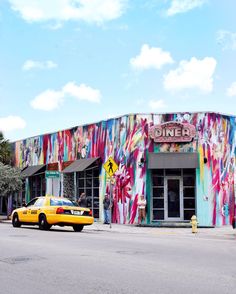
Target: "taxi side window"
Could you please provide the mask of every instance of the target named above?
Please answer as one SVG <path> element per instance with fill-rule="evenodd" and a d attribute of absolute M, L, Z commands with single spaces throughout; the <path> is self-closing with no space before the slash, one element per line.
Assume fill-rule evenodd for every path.
<path fill-rule="evenodd" d="M 27 203 L 26 207 L 33 206 L 38 199 L 39 198 L 35 198 L 33 199 L 28 203 Z"/>
<path fill-rule="evenodd" d="M 42 207 L 44 203 L 44 199 L 42 198 L 41 198 L 37 199 L 37 200 L 34 205 L 34 206 L 38 207 Z"/>

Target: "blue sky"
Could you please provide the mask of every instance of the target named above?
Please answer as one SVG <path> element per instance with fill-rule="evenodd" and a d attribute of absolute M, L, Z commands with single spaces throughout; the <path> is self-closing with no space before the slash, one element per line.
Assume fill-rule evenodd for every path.
<path fill-rule="evenodd" d="M 213 111 L 236 115 L 236 23 L 235 18 L 236 4 L 235 0 L 82 0 L 0 0 L 0 128 L 6 137 L 12 141 L 32 136 L 56 131 L 129 113 L 151 113 Z"/>

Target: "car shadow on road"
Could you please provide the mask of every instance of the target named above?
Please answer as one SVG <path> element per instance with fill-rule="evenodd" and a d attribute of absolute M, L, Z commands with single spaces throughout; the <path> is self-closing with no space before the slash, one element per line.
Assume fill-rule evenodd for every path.
<path fill-rule="evenodd" d="M 57 227 L 59 228 L 52 228 L 49 230 L 41 230 L 36 226 L 23 226 L 25 227 L 18 228 L 16 229 L 32 230 L 36 230 L 41 232 L 45 232 L 62 233 L 60 232 L 68 233 L 72 233 L 76 234 L 74 233 L 85 234 L 83 233 L 90 234 L 95 232 L 93 231 L 84 229 L 84 230 L 80 232 L 76 232 L 72 229 L 69 227 L 63 228 Z M 94 233 L 99 233 L 97 232 L 96 232 Z"/>

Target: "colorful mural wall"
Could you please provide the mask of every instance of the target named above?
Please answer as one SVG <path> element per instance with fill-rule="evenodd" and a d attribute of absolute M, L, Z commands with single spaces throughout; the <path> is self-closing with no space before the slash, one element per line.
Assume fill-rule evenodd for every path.
<path fill-rule="evenodd" d="M 201 225 L 223 225 L 229 223 L 234 213 L 235 205 L 235 193 L 234 189 L 236 152 L 236 118 L 213 113 L 179 113 L 177 114 L 146 114 L 128 115 L 92 124 L 26 139 L 15 143 L 15 149 L 16 165 L 21 168 L 28 166 L 58 162 L 61 170 L 62 162 L 71 161 L 82 158 L 100 157 L 103 164 L 111 155 L 118 164 L 119 168 L 115 175 L 115 183 L 112 187 L 114 200 L 113 213 L 113 222 L 122 223 L 133 223 L 137 221 L 137 203 L 138 197 L 142 192 L 150 201 L 150 181 L 147 176 L 148 152 L 198 152 L 200 167 L 197 171 L 197 216 Z M 159 144 L 155 143 L 149 138 L 148 131 L 150 126 L 169 121 L 188 122 L 196 127 L 197 135 L 191 143 L 170 143 Z M 109 191 L 109 183 L 104 169 L 101 167 L 100 180 L 100 196 L 101 204 L 105 193 Z M 144 158 L 144 163 L 140 165 L 140 158 Z"/>

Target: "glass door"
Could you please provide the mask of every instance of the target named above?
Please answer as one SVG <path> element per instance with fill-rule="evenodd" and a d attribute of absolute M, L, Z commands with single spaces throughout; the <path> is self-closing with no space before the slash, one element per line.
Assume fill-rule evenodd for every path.
<path fill-rule="evenodd" d="M 165 179 L 165 219 L 168 220 L 183 220 L 183 201 L 182 184 L 181 177 L 173 177 L 167 176 Z"/>

